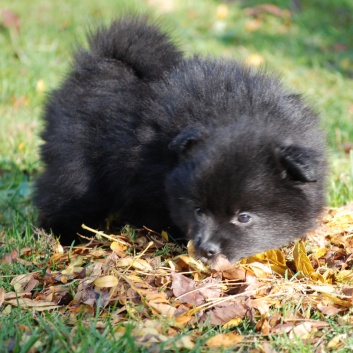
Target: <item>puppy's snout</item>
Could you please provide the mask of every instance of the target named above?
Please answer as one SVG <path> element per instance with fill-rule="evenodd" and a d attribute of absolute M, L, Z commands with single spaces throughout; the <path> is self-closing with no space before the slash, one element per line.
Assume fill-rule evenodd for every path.
<path fill-rule="evenodd" d="M 210 260 L 214 258 L 218 255 L 220 254 L 220 248 L 217 244 L 210 242 L 205 242 L 200 245 L 198 249 L 200 255 L 208 260 Z"/>

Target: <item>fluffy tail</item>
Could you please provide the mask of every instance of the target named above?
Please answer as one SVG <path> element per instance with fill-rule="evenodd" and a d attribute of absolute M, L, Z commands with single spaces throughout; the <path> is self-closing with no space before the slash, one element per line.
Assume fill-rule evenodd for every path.
<path fill-rule="evenodd" d="M 182 54 L 166 33 L 162 32 L 158 24 L 150 23 L 146 17 L 138 16 L 128 16 L 112 22 L 110 26 L 106 27 L 101 27 L 95 32 L 90 34 L 88 38 L 90 59 L 87 62 L 87 51 L 83 50 L 76 55 L 76 63 L 79 67 L 83 67 L 88 63 L 92 63 L 92 55 L 95 61 L 104 60 L 116 60 L 132 68 L 137 77 L 147 80 L 153 80 L 160 79 L 163 75 L 163 73 L 170 70 L 178 64 L 182 58 Z"/>

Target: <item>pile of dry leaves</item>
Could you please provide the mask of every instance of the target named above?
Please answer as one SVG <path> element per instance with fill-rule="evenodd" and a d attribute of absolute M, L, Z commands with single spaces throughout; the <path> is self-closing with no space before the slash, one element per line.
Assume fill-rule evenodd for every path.
<path fill-rule="evenodd" d="M 230 330 L 209 339 L 205 345 L 214 348 L 243 344 L 254 338 L 240 335 L 233 329 L 247 319 L 257 328 L 259 341 L 269 335 L 284 334 L 314 341 L 318 340 L 323 329 L 328 326 L 324 316 L 338 314 L 343 324 L 353 324 L 353 319 L 348 313 L 353 304 L 352 298 L 353 288 L 353 206 L 327 211 L 319 228 L 306 239 L 299 241 L 290 247 L 274 250 L 245 259 L 233 266 L 223 257 L 209 267 L 195 259 L 191 243 L 186 254 L 168 240 L 166 234 L 159 235 L 146 229 L 138 231 L 136 237 L 99 234 L 87 244 L 75 247 L 70 250 L 57 245 L 44 273 L 30 273 L 17 276 L 12 280 L 14 291 L 6 293 L 0 288 L 0 304 L 5 312 L 15 306 L 20 306 L 25 309 L 44 310 L 59 310 L 68 324 L 75 324 L 78 312 L 83 320 L 99 313 L 102 326 L 108 315 L 113 325 L 117 325 L 116 337 L 125 333 L 124 325 L 119 324 L 129 322 L 135 323 L 132 333 L 140 343 L 147 346 L 165 341 L 172 336 L 176 336 L 187 327 L 194 328 L 205 323 L 212 325 L 222 325 Z M 25 248 L 19 254 L 15 250 L 0 261 L 5 262 L 19 261 L 26 264 L 25 258 L 33 249 Z M 180 348 L 191 348 L 198 330 L 190 330 L 191 334 L 182 336 L 177 342 Z M 341 336 L 329 341 L 329 348 L 339 347 L 346 337 Z M 280 309 L 292 303 L 298 309 L 284 313 Z M 311 319 L 312 312 L 322 313 L 322 320 Z M 50 271 L 54 264 L 58 271 Z M 168 331 L 161 329 L 167 323 Z"/>

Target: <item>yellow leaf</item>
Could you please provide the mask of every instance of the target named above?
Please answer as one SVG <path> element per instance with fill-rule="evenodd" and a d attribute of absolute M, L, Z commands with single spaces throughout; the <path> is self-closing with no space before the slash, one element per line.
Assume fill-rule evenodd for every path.
<path fill-rule="evenodd" d="M 194 317 L 188 314 L 184 314 L 175 318 L 176 326 L 179 327 L 185 327 L 185 325 Z"/>
<path fill-rule="evenodd" d="M 42 93 L 45 89 L 45 84 L 43 79 L 41 79 L 37 81 L 36 88 L 37 93 Z"/>
<path fill-rule="evenodd" d="M 217 6 L 216 13 L 216 17 L 218 20 L 222 20 L 228 17 L 229 13 L 229 9 L 227 5 L 223 4 L 221 4 Z"/>
<path fill-rule="evenodd" d="M 167 232 L 163 230 L 161 233 L 161 235 L 164 241 L 165 240 L 167 243 L 169 241 L 169 237 Z"/>
<path fill-rule="evenodd" d="M 328 249 L 326 248 L 321 248 L 317 250 L 313 255 L 316 259 L 318 259 L 324 256 L 325 256 L 328 251 Z"/>
<path fill-rule="evenodd" d="M 113 241 L 110 246 L 111 250 L 120 256 L 123 255 L 127 248 L 128 247 L 120 242 L 114 241 Z"/>
<path fill-rule="evenodd" d="M 343 69 L 347 70 L 353 67 L 353 63 L 349 58 L 345 58 L 340 61 L 340 67 Z"/>
<path fill-rule="evenodd" d="M 264 264 L 257 262 L 255 262 L 248 265 L 250 269 L 251 269 L 257 278 L 266 278 L 273 273 L 270 267 Z"/>
<path fill-rule="evenodd" d="M 263 24 L 262 20 L 258 19 L 253 19 L 246 23 L 244 29 L 245 27 L 245 31 L 250 32 L 254 32 L 260 29 L 261 28 Z"/>
<path fill-rule="evenodd" d="M 80 273 L 83 269 L 83 267 L 79 267 L 73 266 L 70 265 L 70 266 L 61 272 L 62 274 L 67 275 L 71 275 L 75 273 Z"/>
<path fill-rule="evenodd" d="M 197 271 L 206 273 L 209 272 L 208 268 L 200 261 L 197 260 L 189 256 L 185 255 L 180 255 L 177 257 L 190 267 L 190 269 Z"/>
<path fill-rule="evenodd" d="M 251 55 L 247 57 L 246 62 L 248 65 L 256 67 L 263 65 L 265 61 L 263 57 L 259 54 L 251 54 Z"/>
<path fill-rule="evenodd" d="M 294 247 L 293 251 L 293 255 L 295 264 L 297 271 L 301 271 L 304 276 L 308 277 L 312 276 L 310 275 L 315 272 L 308 257 L 307 257 L 304 245 L 302 241 L 297 241 Z"/>
<path fill-rule="evenodd" d="M 222 347 L 225 348 L 229 348 L 233 346 L 238 343 L 242 342 L 243 338 L 242 336 L 232 332 L 224 334 L 218 334 L 212 337 L 206 341 L 206 345 L 211 348 L 213 349 L 217 349 Z"/>
<path fill-rule="evenodd" d="M 23 143 L 22 141 L 18 146 L 18 150 L 21 151 L 24 149 L 25 145 L 24 141 Z"/>
<path fill-rule="evenodd" d="M 337 305 L 339 305 L 344 307 L 351 308 L 353 305 L 353 303 L 351 301 L 345 300 L 338 298 L 333 295 L 323 292 L 322 291 L 321 295 L 327 298 L 332 302 Z"/>
<path fill-rule="evenodd" d="M 336 349 L 340 347 L 344 342 L 347 338 L 347 334 L 340 334 L 331 339 L 327 345 L 327 348 L 332 349 Z"/>
<path fill-rule="evenodd" d="M 145 260 L 140 258 L 135 258 L 128 257 L 120 259 L 116 262 L 116 266 L 119 267 L 132 267 L 135 269 L 143 271 L 152 271 L 152 268 L 150 264 Z"/>
<path fill-rule="evenodd" d="M 269 250 L 265 252 L 265 254 L 268 260 L 270 260 L 271 263 L 279 265 L 283 265 L 286 266 L 286 260 L 284 255 L 281 250 L 277 249 L 278 250 Z"/>
<path fill-rule="evenodd" d="M 222 326 L 222 329 L 230 329 L 240 325 L 242 323 L 242 319 L 240 318 L 234 318 L 236 319 L 232 319 L 226 323 Z"/>
<path fill-rule="evenodd" d="M 336 276 L 337 281 L 342 282 L 348 282 L 352 283 L 353 279 L 353 270 L 343 270 L 339 272 L 338 272 Z"/>
<path fill-rule="evenodd" d="M 118 280 L 115 276 L 109 275 L 101 277 L 97 278 L 94 282 L 94 285 L 100 288 L 107 287 L 114 287 L 118 284 Z"/>

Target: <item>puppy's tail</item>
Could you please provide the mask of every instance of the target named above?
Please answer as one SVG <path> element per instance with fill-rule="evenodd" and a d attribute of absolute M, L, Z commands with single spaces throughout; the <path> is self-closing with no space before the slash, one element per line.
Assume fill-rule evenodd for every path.
<path fill-rule="evenodd" d="M 115 60 L 120 62 L 130 67 L 134 72 L 137 77 L 146 80 L 155 80 L 161 78 L 166 71 L 169 71 L 179 63 L 182 58 L 182 54 L 166 33 L 162 32 L 159 25 L 149 22 L 146 17 L 138 16 L 124 17 L 111 23 L 109 27 L 100 27 L 95 33 L 91 33 L 88 38 L 90 56 L 93 56 L 96 62 L 102 60 L 106 61 Z M 76 62 L 80 67 L 84 66 L 85 59 L 87 58 L 87 52 L 81 51 L 76 56 Z"/>

